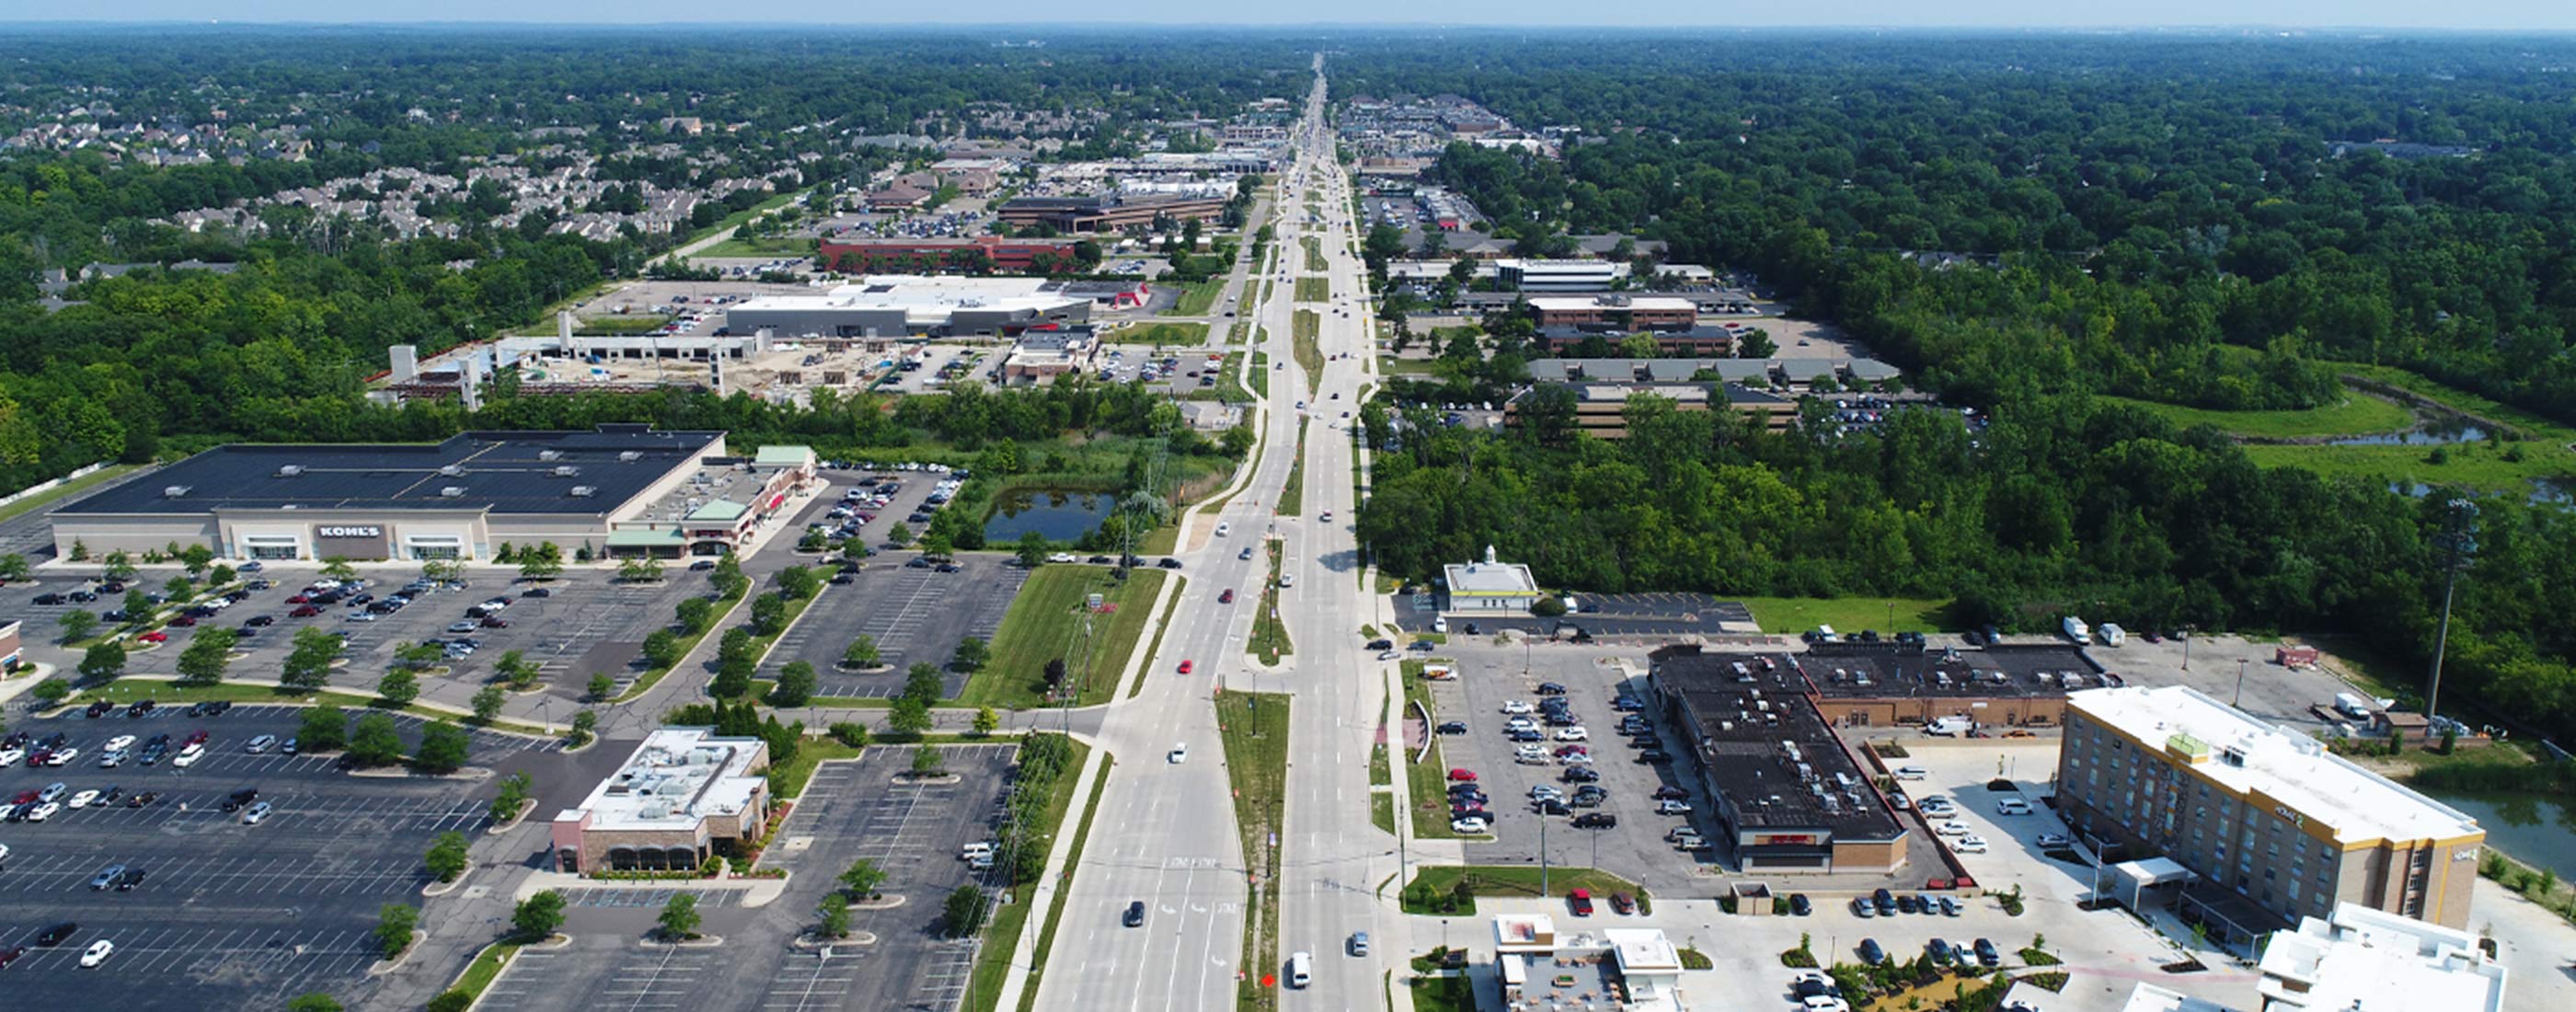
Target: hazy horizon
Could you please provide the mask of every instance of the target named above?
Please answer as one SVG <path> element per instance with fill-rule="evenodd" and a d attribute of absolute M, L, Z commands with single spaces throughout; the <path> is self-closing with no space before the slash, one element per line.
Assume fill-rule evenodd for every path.
<path fill-rule="evenodd" d="M 2576 31 L 2576 4 L 2515 0 L 2470 0 L 2444 5 L 2405 4 L 2389 0 L 2173 0 L 2118 0 L 2082 6 L 2036 0 L 1992 0 L 1942 7 L 1888 0 L 1837 0 L 1801 5 L 1646 0 L 1603 10 L 1521 0 L 1440 0 L 1394 5 L 1336 0 L 1311 0 L 1291 6 L 1218 5 L 1190 0 L 1132 0 L 1092 5 L 1098 17 L 1069 21 L 1060 5 L 1022 0 L 995 0 L 923 21 L 917 9 L 890 18 L 861 12 L 843 16 L 786 9 L 759 19 L 710 19 L 708 4 L 676 0 L 390 0 L 373 6 L 366 19 L 350 20 L 346 5 L 320 0 L 131 0 L 109 7 L 53 6 L 0 13 L 0 24 L 36 25 L 247 24 L 330 26 L 410 25 L 643 27 L 659 25 L 824 26 L 928 28 L 1129 26 L 1318 28 L 1650 28 L 2147 30 Z"/>

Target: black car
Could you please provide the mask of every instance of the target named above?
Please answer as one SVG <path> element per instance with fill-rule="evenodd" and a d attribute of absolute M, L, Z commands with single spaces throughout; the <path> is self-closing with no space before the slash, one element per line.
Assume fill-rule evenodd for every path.
<path fill-rule="evenodd" d="M 1157 565 L 1161 568 L 1168 570 L 1178 570 L 1182 568 L 1182 564 L 1179 559 L 1170 558 L 1166 558 L 1159 561 Z"/>
<path fill-rule="evenodd" d="M 260 796 L 257 788 L 242 788 L 227 796 L 226 800 L 222 803 L 221 810 L 225 812 L 235 811 L 252 803 Z"/>
<path fill-rule="evenodd" d="M 1871 965 L 1878 965 L 1884 963 L 1887 957 L 1885 951 L 1875 939 L 1864 939 L 1859 949 L 1859 953 L 1865 962 Z"/>
<path fill-rule="evenodd" d="M 1538 814 L 1549 815 L 1562 815 L 1571 813 L 1571 808 L 1566 802 L 1552 798 L 1543 798 L 1532 803 L 1532 810 Z"/>
<path fill-rule="evenodd" d="M 94 702 L 84 709 L 85 717 L 95 719 L 113 711 L 117 708 L 114 703 L 104 700 Z"/>
<path fill-rule="evenodd" d="M 1382 651 L 1394 649 L 1393 640 L 1381 638 L 1371 641 L 1366 645 L 1366 649 L 1372 651 Z"/>
<path fill-rule="evenodd" d="M 925 557 L 915 557 L 905 564 L 907 568 L 930 568 L 933 564 Z"/>
<path fill-rule="evenodd" d="M 709 571 L 715 569 L 716 563 L 712 560 L 700 560 L 692 563 L 689 567 L 690 571 Z"/>
<path fill-rule="evenodd" d="M 2000 965 L 2000 954 L 1998 949 L 1989 939 L 1980 937 L 1974 941 L 1974 952 L 1979 963 L 1986 967 L 1995 967 Z"/>
<path fill-rule="evenodd" d="M 78 925 L 73 922 L 62 922 L 48 926 L 37 934 L 35 941 L 39 947 L 51 947 L 56 946 L 72 937 L 78 931 Z"/>
<path fill-rule="evenodd" d="M 1911 894 L 1904 894 L 1896 897 L 1897 910 L 1902 913 L 1920 913 L 1921 909 L 1915 896 Z"/>
<path fill-rule="evenodd" d="M 1871 896 L 1871 901 L 1881 914 L 1891 914 L 1897 910 L 1897 902 L 1895 896 L 1889 889 L 1879 888 L 1874 891 Z"/>
<path fill-rule="evenodd" d="M 126 712 L 128 717 L 142 717 L 152 712 L 157 706 L 157 702 L 150 700 L 142 700 L 129 705 Z"/>
<path fill-rule="evenodd" d="M 536 587 L 526 590 L 521 594 L 521 598 L 546 598 L 551 596 L 551 589 L 544 587 Z"/>
<path fill-rule="evenodd" d="M 1618 824 L 1615 814 L 1603 812 L 1587 812 L 1572 818 L 1571 825 L 1576 828 L 1613 828 Z"/>
<path fill-rule="evenodd" d="M 1131 901 L 1122 918 L 1123 924 L 1128 927 L 1139 927 L 1144 923 L 1146 911 L 1143 901 Z"/>
<path fill-rule="evenodd" d="M 1670 754 L 1659 749 L 1649 749 L 1638 753 L 1635 759 L 1637 763 L 1646 764 L 1668 762 L 1673 758 Z"/>
<path fill-rule="evenodd" d="M 265 627 L 273 625 L 276 619 L 272 616 L 262 615 L 247 619 L 243 625 L 250 627 Z"/>
<path fill-rule="evenodd" d="M 941 573 L 953 573 L 962 572 L 963 567 L 953 562 L 943 562 L 934 567 L 935 571 Z"/>
<path fill-rule="evenodd" d="M 1665 785 L 1657 788 L 1650 796 L 1656 800 L 1686 800 L 1689 796 L 1689 792 L 1685 789 L 1677 786 Z"/>
<path fill-rule="evenodd" d="M 1807 896 L 1802 893 L 1793 893 L 1789 898 L 1789 905 L 1793 914 L 1797 916 L 1809 916 L 1812 911 L 1812 906 Z"/>
<path fill-rule="evenodd" d="M 1536 729 L 1526 728 L 1520 728 L 1508 731 L 1507 736 L 1510 740 L 1518 742 L 1532 742 L 1544 740 L 1545 735 Z"/>
<path fill-rule="evenodd" d="M 1459 735 L 1468 733 L 1468 725 L 1463 721 L 1452 720 L 1441 723 L 1437 728 L 1437 732 L 1444 735 Z"/>
<path fill-rule="evenodd" d="M 54 606 L 64 604 L 66 600 L 61 593 L 50 593 L 38 594 L 31 603 L 40 606 Z"/>
<path fill-rule="evenodd" d="M 1561 775 L 1561 780 L 1568 783 L 1583 783 L 1587 784 L 1597 782 L 1600 778 L 1600 774 L 1595 770 L 1587 766 L 1568 766 Z"/>
<path fill-rule="evenodd" d="M 1536 691 L 1539 696 L 1564 696 L 1567 692 L 1567 688 L 1563 684 L 1552 682 L 1543 682 L 1537 686 Z"/>
<path fill-rule="evenodd" d="M 842 571 L 829 578 L 828 583 L 835 585 L 847 585 L 854 584 L 856 578 L 847 571 Z"/>

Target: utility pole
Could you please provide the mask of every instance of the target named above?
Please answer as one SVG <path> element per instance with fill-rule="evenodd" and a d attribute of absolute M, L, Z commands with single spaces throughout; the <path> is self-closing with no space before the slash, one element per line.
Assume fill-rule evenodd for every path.
<path fill-rule="evenodd" d="M 2435 537 L 2435 545 L 2446 578 L 2440 623 L 2431 667 L 2430 680 L 2424 712 L 2429 723 L 2436 718 L 2442 668 L 2457 577 L 2471 562 L 2477 549 L 2473 527 L 2479 513 L 2474 503 L 2464 498 L 2454 498 L 2447 503 L 2443 531 Z"/>
<path fill-rule="evenodd" d="M 2239 674 L 2236 682 L 2235 695 L 2230 705 L 2241 708 L 2242 691 L 2248 663 L 2247 659 L 2240 659 L 2239 666 Z"/>

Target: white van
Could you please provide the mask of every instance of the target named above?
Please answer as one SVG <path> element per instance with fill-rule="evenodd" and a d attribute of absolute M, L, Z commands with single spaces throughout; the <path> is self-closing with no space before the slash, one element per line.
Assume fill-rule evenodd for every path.
<path fill-rule="evenodd" d="M 1303 989 L 1311 984 L 1312 959 L 1309 952 L 1300 951 L 1292 954 L 1288 962 L 1288 981 L 1291 988 Z"/>
<path fill-rule="evenodd" d="M 2061 626 L 2062 632 L 2077 645 L 2091 645 L 2092 639 L 2089 626 L 2080 617 L 2068 616 L 2062 620 Z"/>
<path fill-rule="evenodd" d="M 1435 617 L 1432 625 L 1432 629 L 1435 633 L 1446 634 L 1449 630 L 1448 622 L 1445 617 Z"/>
<path fill-rule="evenodd" d="M 1974 726 L 1973 721 L 1963 716 L 1946 716 L 1931 721 L 1924 726 L 1925 733 L 1930 735 L 1959 737 L 1966 735 Z"/>
<path fill-rule="evenodd" d="M 978 858 L 990 857 L 994 852 L 994 846 L 991 842 L 969 842 L 961 848 L 960 859 L 971 861 Z"/>
<path fill-rule="evenodd" d="M 2102 645 L 2109 647 L 2119 647 L 2123 645 L 2126 637 L 2125 630 L 2115 623 L 2104 623 L 2099 627 L 2097 632 L 2098 638 Z"/>

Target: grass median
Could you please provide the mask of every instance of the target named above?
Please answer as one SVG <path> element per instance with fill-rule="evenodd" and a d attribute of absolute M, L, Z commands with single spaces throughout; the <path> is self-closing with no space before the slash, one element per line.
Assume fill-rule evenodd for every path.
<path fill-rule="evenodd" d="M 1179 296 L 1172 314 L 1180 316 L 1204 316 L 1212 310 L 1226 285 L 1226 279 L 1221 277 L 1185 285 Z"/>
<path fill-rule="evenodd" d="M 1937 599 L 1889 598 L 1798 598 L 1752 597 L 1737 599 L 1748 607 L 1764 633 L 1795 634 L 1828 624 L 1846 636 L 1867 628 L 1887 633 L 1903 631 L 1930 632 L 1952 627 L 1946 620 L 1949 601 Z"/>
<path fill-rule="evenodd" d="M 1299 277 L 1295 282 L 1295 301 L 1321 303 L 1331 301 L 1331 287 L 1329 277 Z"/>
<path fill-rule="evenodd" d="M 1393 747 L 1402 749 L 1411 809 L 1412 835 L 1418 839 L 1458 839 L 1490 842 L 1491 834 L 1461 834 L 1452 829 L 1447 802 L 1447 769 L 1437 735 L 1433 733 L 1429 749 L 1420 761 L 1415 761 L 1410 748 L 1400 741 Z M 1397 717 L 1394 727 L 1401 727 L 1401 720 L 1414 715 L 1414 704 L 1419 704 L 1428 730 L 1436 726 L 1439 716 L 1430 694 L 1429 683 L 1421 677 L 1424 661 L 1408 660 L 1400 664 L 1407 706 Z"/>
<path fill-rule="evenodd" d="M 1305 372 L 1310 388 L 1319 388 L 1324 361 L 1318 342 L 1320 315 L 1317 311 L 1300 309 L 1295 311 L 1293 319 L 1293 353 L 1301 369 Z"/>
<path fill-rule="evenodd" d="M 987 1012 L 995 1008 L 1020 935 L 1029 916 L 1034 884 L 1011 887 L 1015 902 L 993 904 L 969 979 L 968 1000 L 962 1007 L 973 1012 Z M 1038 825 L 1023 835 L 1022 839 L 1051 841 L 1063 823 L 1079 781 L 1078 772 L 1086 758 L 1088 746 L 1070 741 L 1071 751 L 1062 770 L 1049 789 L 1048 801 Z M 1034 979 L 1029 993 L 1034 994 Z"/>
<path fill-rule="evenodd" d="M 1402 894 L 1404 912 L 1414 914 L 1465 916 L 1474 914 L 1472 900 L 1462 905 L 1438 905 L 1422 901 L 1432 896 L 1445 900 L 1457 895 L 1458 886 L 1465 885 L 1467 895 L 1523 899 L 1561 897 L 1578 888 L 1588 890 L 1598 905 L 1606 909 L 1611 893 L 1628 893 L 1650 909 L 1651 900 L 1644 888 L 1626 879 L 1597 869 L 1578 867 L 1554 867 L 1543 872 L 1538 866 L 1468 866 L 1421 866 Z"/>
<path fill-rule="evenodd" d="M 954 702 L 960 705 L 1018 709 L 1048 705 L 1044 671 L 1049 660 L 1063 659 L 1068 667 L 1067 682 L 1079 682 L 1076 706 L 1108 702 L 1150 616 L 1150 610 L 1167 574 L 1161 569 L 1133 569 L 1125 580 L 1113 579 L 1107 567 L 1050 564 L 1035 570 L 1013 601 L 991 644 L 991 657 L 983 671 L 969 681 Z M 1088 658 L 1076 655 L 1085 616 L 1092 622 Z M 1101 593 L 1106 614 L 1089 612 L 1087 600 L 1091 593 Z"/>
<path fill-rule="evenodd" d="M 1100 810 L 1100 800 L 1116 763 L 1114 757 L 1104 755 L 1104 761 L 1095 780 L 1085 811 L 1063 865 L 1064 871 L 1030 960 L 1031 968 L 1019 1008 L 1023 1012 L 1034 1009 L 1040 985 L 1065 908 L 1072 880 L 1081 868 L 1082 858 L 1093 823 Z"/>
<path fill-rule="evenodd" d="M 1210 325 L 1197 321 L 1151 321 L 1119 329 L 1108 334 L 1105 340 L 1117 344 L 1139 344 L 1172 347 L 1205 345 Z"/>
<path fill-rule="evenodd" d="M 1299 422 L 1298 433 L 1293 452 L 1291 468 L 1276 505 L 1276 511 L 1279 516 L 1302 516 L 1302 500 L 1305 482 L 1304 465 L 1307 429 L 1311 419 L 1301 418 Z"/>
<path fill-rule="evenodd" d="M 1276 666 L 1282 657 L 1294 653 L 1285 625 L 1277 618 L 1278 580 L 1282 562 L 1283 548 L 1280 540 L 1272 539 L 1265 546 L 1269 574 L 1264 584 L 1254 625 L 1247 643 L 1247 652 L 1256 655 L 1264 665 Z"/>
<path fill-rule="evenodd" d="M 1229 780 L 1235 797 L 1236 821 L 1249 873 L 1249 899 L 1244 918 L 1243 964 L 1247 970 L 1238 986 L 1237 1010 L 1265 1010 L 1278 1008 L 1278 989 L 1263 984 L 1263 978 L 1276 972 L 1278 944 L 1278 852 L 1271 842 L 1273 834 L 1282 831 L 1291 699 L 1284 694 L 1230 692 L 1216 699 Z"/>

